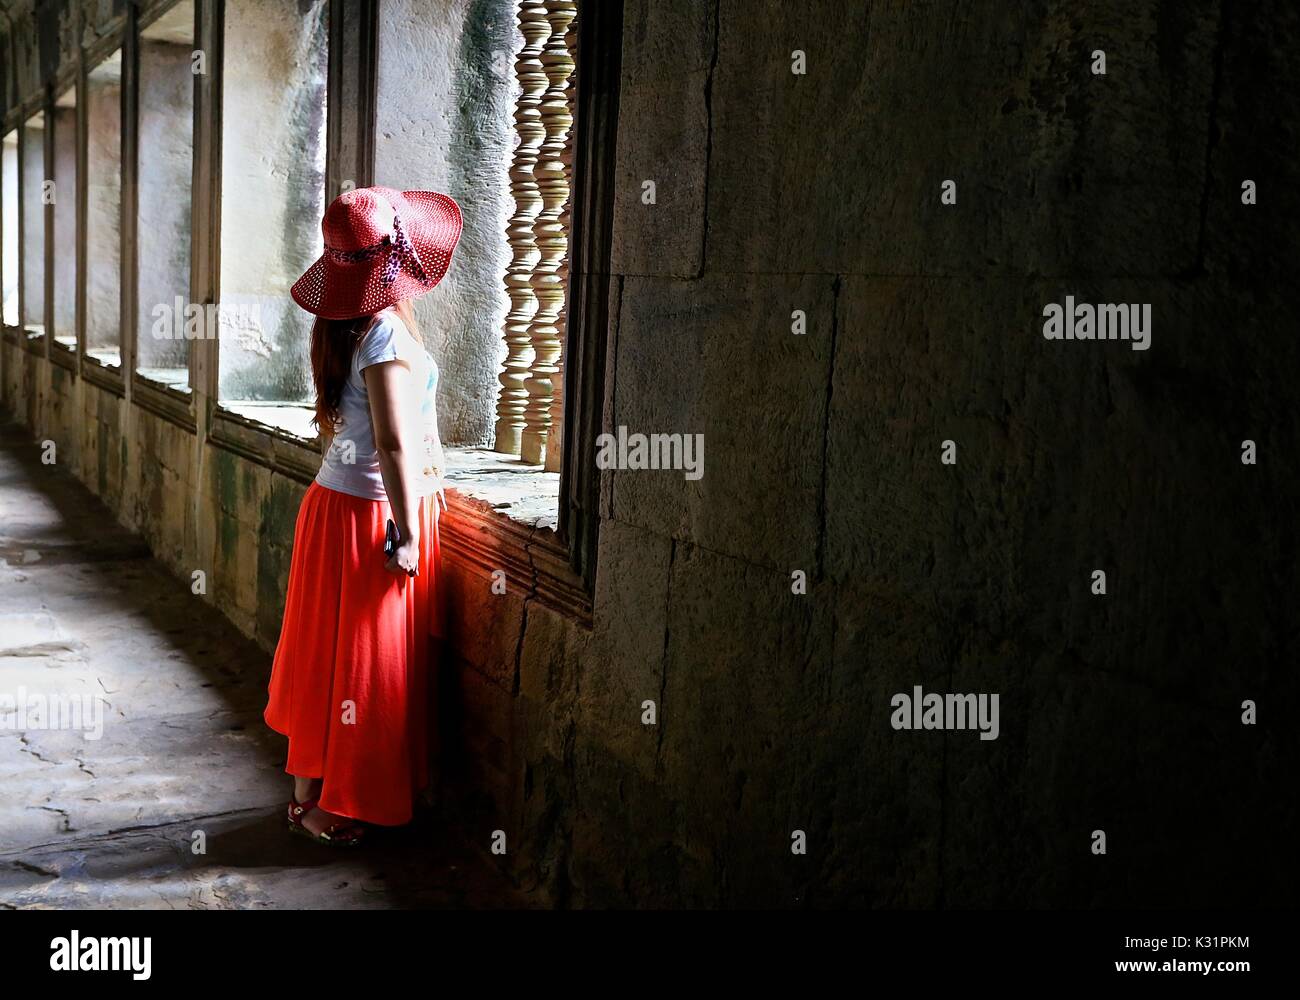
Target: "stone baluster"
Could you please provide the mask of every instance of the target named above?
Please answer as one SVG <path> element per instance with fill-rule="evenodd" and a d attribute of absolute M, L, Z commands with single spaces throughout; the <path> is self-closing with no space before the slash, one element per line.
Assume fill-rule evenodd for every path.
<path fill-rule="evenodd" d="M 526 386 L 534 351 L 529 327 L 539 304 L 532 285 L 534 270 L 541 256 L 534 236 L 534 223 L 544 204 L 534 172 L 546 133 L 539 108 L 549 81 L 541 60 L 542 50 L 551 30 L 544 0 L 521 0 L 518 20 L 524 43 L 514 65 L 521 90 L 515 114 L 515 124 L 519 139 L 509 174 L 516 209 L 506 229 L 512 257 L 505 276 L 505 288 L 511 304 L 505 323 L 506 360 L 499 378 L 502 386 L 498 401 L 494 450 L 519 455 L 528 397 Z"/>
<path fill-rule="evenodd" d="M 567 337 L 561 336 L 561 355 L 557 362 L 557 370 L 552 377 L 552 399 L 550 409 L 550 424 L 545 460 L 545 471 L 560 472 L 564 436 L 564 391 L 567 348 Z M 578 57 L 578 18 L 570 19 L 565 38 L 566 46 L 574 67 L 567 84 L 566 97 L 571 122 L 569 141 L 565 142 L 562 160 L 569 189 L 567 195 L 572 195 L 573 161 L 574 144 L 572 138 Z M 571 241 L 569 241 L 559 272 L 565 291 L 569 284 L 569 268 Z M 560 222 L 565 233 L 571 232 L 571 198 L 567 196 Z M 567 312 L 562 298 L 560 314 L 557 319 L 557 327 L 562 331 L 567 331 Z"/>
<path fill-rule="evenodd" d="M 542 5 L 551 29 L 540 60 L 549 84 L 542 99 L 540 109 L 545 135 L 533 172 L 544 204 L 533 225 L 539 257 L 532 273 L 532 290 L 538 304 L 528 329 L 534 355 L 525 386 L 527 395 L 520 455 L 525 463 L 540 464 L 546 463 L 548 439 L 552 423 L 551 411 L 560 364 L 562 338 L 560 320 L 565 298 L 565 278 L 562 269 L 568 246 L 567 231 L 561 218 L 570 196 L 565 154 L 573 120 L 567 91 L 575 64 L 565 36 L 577 13 L 575 0 L 544 0 Z"/>

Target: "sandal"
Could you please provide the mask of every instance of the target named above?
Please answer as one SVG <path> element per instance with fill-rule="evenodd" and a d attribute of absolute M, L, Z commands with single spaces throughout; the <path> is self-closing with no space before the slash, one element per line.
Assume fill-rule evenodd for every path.
<path fill-rule="evenodd" d="M 289 831 L 308 837 L 316 842 L 332 846 L 349 847 L 358 846 L 363 840 L 364 829 L 357 821 L 345 820 L 333 824 L 319 834 L 313 832 L 304 825 L 302 818 L 318 805 L 319 798 L 299 802 L 292 795 L 287 813 Z"/>

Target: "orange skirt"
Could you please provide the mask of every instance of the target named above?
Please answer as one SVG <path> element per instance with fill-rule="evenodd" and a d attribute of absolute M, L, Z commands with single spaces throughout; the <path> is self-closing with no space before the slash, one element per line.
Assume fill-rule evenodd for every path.
<path fill-rule="evenodd" d="M 401 825 L 411 820 L 414 795 L 428 783 L 428 725 L 432 644 L 428 637 L 442 635 L 438 582 L 440 562 L 437 500 L 420 500 L 421 550 L 417 577 L 385 570 L 383 548 L 387 518 L 392 517 L 388 502 L 356 497 L 312 483 L 306 492 L 297 517 L 283 624 L 273 663 L 265 721 L 274 730 L 290 738 L 285 772 L 300 777 L 323 779 L 319 806 L 326 811 L 378 825 Z"/>

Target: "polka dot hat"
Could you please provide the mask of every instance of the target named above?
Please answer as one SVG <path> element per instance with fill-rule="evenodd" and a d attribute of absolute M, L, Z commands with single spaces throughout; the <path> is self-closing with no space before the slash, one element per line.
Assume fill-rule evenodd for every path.
<path fill-rule="evenodd" d="M 429 191 L 403 191 L 377 186 L 344 191 L 327 208 L 322 224 L 325 252 L 291 287 L 293 301 L 309 312 L 326 319 L 348 319 L 373 314 L 405 298 L 415 298 L 433 289 L 445 276 L 462 230 L 462 213 L 456 202 L 447 195 Z"/>

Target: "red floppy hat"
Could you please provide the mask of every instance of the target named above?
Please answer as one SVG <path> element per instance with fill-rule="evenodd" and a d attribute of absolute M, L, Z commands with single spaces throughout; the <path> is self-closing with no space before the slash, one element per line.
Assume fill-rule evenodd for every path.
<path fill-rule="evenodd" d="M 322 222 L 325 251 L 291 287 L 291 296 L 306 311 L 327 319 L 349 319 L 375 313 L 405 298 L 413 298 L 432 290 L 446 274 L 463 227 L 461 209 L 450 196 L 430 191 L 404 191 L 378 186 L 345 191 L 328 206 Z"/>

